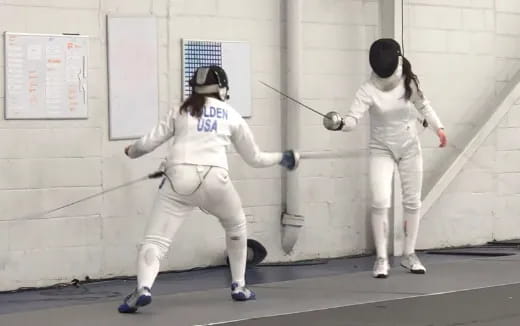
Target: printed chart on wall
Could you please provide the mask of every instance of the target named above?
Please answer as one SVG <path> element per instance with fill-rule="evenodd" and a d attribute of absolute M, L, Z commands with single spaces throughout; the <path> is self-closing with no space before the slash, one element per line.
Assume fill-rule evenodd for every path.
<path fill-rule="evenodd" d="M 214 65 L 221 66 L 226 72 L 228 77 L 230 90 L 228 103 L 232 106 L 244 117 L 251 117 L 251 70 L 250 47 L 247 42 L 219 41 L 193 40 L 182 39 L 182 46 L 183 69 L 182 74 L 182 87 L 183 99 L 185 99 L 190 95 L 191 89 L 189 85 L 189 81 L 196 69 L 201 66 Z"/>
<path fill-rule="evenodd" d="M 5 33 L 5 119 L 77 119 L 88 118 L 87 99 L 87 78 L 88 36 Z"/>

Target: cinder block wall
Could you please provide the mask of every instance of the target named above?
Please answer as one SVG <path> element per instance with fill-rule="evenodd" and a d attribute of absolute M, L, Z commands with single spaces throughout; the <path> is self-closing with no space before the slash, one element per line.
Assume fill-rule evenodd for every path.
<path fill-rule="evenodd" d="M 0 121 L 0 165 L 4 172 L 0 180 L 0 205 L 3 213 L 0 219 L 0 290 L 29 286 L 41 286 L 83 277 L 99 278 L 135 274 L 136 247 L 142 235 L 157 188 L 157 182 L 152 181 L 133 186 L 58 212 L 39 220 L 16 220 L 20 216 L 50 208 L 142 176 L 156 168 L 164 155 L 166 146 L 147 156 L 136 160 L 127 160 L 122 151 L 128 141 L 108 141 L 108 104 L 106 42 L 106 15 L 156 15 L 159 23 L 160 114 L 180 102 L 181 80 L 181 38 L 249 41 L 252 49 L 253 117 L 247 120 L 263 150 L 281 150 L 284 130 L 281 121 L 283 106 L 278 95 L 256 82 L 261 79 L 279 87 L 284 73 L 285 34 L 284 2 L 277 0 L 80 0 L 7 0 L 0 3 L 0 31 L 35 33 L 81 33 L 90 37 L 89 84 L 89 119 L 78 121 Z M 269 251 L 268 261 L 278 261 L 356 253 L 365 249 L 365 202 L 356 202 L 359 218 L 346 218 L 350 207 L 327 202 L 340 192 L 351 202 L 360 196 L 346 183 L 358 177 L 354 171 L 343 172 L 346 164 L 356 167 L 365 165 L 341 160 L 310 162 L 303 167 L 307 170 L 305 184 L 310 218 L 294 255 L 285 257 L 280 248 L 280 217 L 282 210 L 282 170 L 278 167 L 259 170 L 247 167 L 232 150 L 229 157 L 233 180 L 241 196 L 248 217 L 250 235 L 265 244 Z M 377 33 L 377 1 L 310 1 L 304 1 L 305 80 L 305 100 L 321 109 L 345 108 L 352 96 L 351 91 L 367 71 L 366 49 Z M 215 218 L 195 211 L 181 228 L 163 265 L 162 270 L 180 269 L 221 264 L 224 258 L 224 234 Z M 334 139 L 320 128 L 320 118 L 310 117 L 305 126 L 316 135 L 304 141 L 311 148 L 330 147 L 344 140 Z M 3 77 L 0 83 L 0 108 L 4 108 Z M 0 74 L 4 72 L 3 49 L 0 53 Z M 360 147 L 355 141 L 348 140 L 353 146 Z"/>
<path fill-rule="evenodd" d="M 462 151 L 468 140 L 495 108 L 488 105 L 520 69 L 520 2 L 513 0 L 469 0 L 447 1 L 410 0 L 405 2 L 405 42 L 407 54 L 421 80 L 423 89 L 446 125 L 451 146 L 443 151 L 437 148 L 438 142 L 432 131 L 426 131 L 422 137 L 425 150 L 425 177 L 424 192 L 429 191 L 440 174 L 454 158 Z M 423 220 L 418 243 L 419 247 L 424 248 L 481 244 L 494 239 L 508 239 L 520 237 L 518 213 L 520 205 L 518 174 L 520 170 L 518 105 L 516 105 L 489 137 Z"/>
<path fill-rule="evenodd" d="M 0 290 L 29 286 L 41 286 L 83 277 L 99 278 L 135 274 L 136 247 L 142 235 L 157 188 L 157 182 L 151 181 L 109 194 L 38 220 L 16 220 L 19 216 L 56 206 L 142 176 L 156 168 L 164 155 L 166 146 L 138 160 L 129 160 L 121 153 L 128 141 L 108 141 L 108 105 L 105 15 L 156 15 L 159 21 L 160 114 L 180 102 L 181 80 L 181 38 L 249 41 L 252 51 L 253 118 L 247 120 L 263 150 L 282 150 L 284 130 L 281 112 L 287 108 L 279 96 L 256 82 L 262 80 L 276 86 L 282 85 L 286 74 L 285 4 L 278 0 L 4 0 L 0 5 L 0 31 L 36 33 L 80 33 L 90 36 L 89 87 L 89 119 L 78 121 L 0 121 L 0 208 Z M 302 200 L 306 217 L 305 226 L 292 256 L 285 256 L 280 247 L 280 216 L 283 209 L 283 174 L 281 168 L 254 169 L 245 165 L 233 150 L 229 155 L 232 177 L 247 213 L 250 236 L 266 244 L 271 262 L 358 254 L 372 250 L 368 210 L 366 146 L 368 119 L 352 134 L 335 133 L 324 131 L 319 117 L 303 112 L 301 150 L 346 150 L 360 152 L 356 157 L 308 161 L 302 163 Z M 429 1 L 405 0 L 405 46 L 424 89 L 448 127 L 450 139 L 456 146 L 470 130 L 473 117 L 486 111 L 477 105 L 496 93 L 519 67 L 520 48 L 515 16 L 520 10 L 516 1 Z M 507 238 L 515 235 L 517 199 L 515 184 L 519 146 L 514 145 L 519 113 L 514 110 L 476 156 L 478 162 L 465 170 L 424 221 L 419 242 L 424 247 L 480 242 L 493 238 Z M 356 89 L 369 74 L 368 47 L 379 35 L 378 0 L 303 0 L 303 101 L 320 110 L 346 112 Z M 175 270 L 222 264 L 224 257 L 224 234 L 215 218 L 195 211 L 180 229 L 161 270 Z M 456 149 L 436 150 L 436 138 L 430 134 L 424 136 L 427 177 L 425 188 L 431 187 L 441 163 L 454 157 Z M 4 84 L 0 80 L 0 108 L 4 107 Z M 3 49 L 0 53 L 0 74 L 4 71 Z M 486 203 L 487 210 L 475 209 L 477 203 Z"/>

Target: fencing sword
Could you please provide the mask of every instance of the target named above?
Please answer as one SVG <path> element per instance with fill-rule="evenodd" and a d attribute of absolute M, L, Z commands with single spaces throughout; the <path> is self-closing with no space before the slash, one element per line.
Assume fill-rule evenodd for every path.
<path fill-rule="evenodd" d="M 324 114 L 303 103 L 284 93 L 277 89 L 262 81 L 258 81 L 265 86 L 271 89 L 281 95 L 287 98 L 305 108 L 317 114 L 323 118 L 322 122 L 324 127 L 329 130 L 339 130 L 343 124 L 343 119 L 339 113 L 334 111 L 331 111 L 326 114 Z"/>
<path fill-rule="evenodd" d="M 300 152 L 300 159 L 320 159 L 335 158 L 360 157 L 360 151 L 315 151 L 313 152 Z M 267 87 L 286 98 L 292 101 L 324 118 L 323 125 L 327 124 L 326 120 L 330 120 L 334 124 L 338 124 L 341 118 L 338 112 L 332 111 L 324 114 L 317 110 L 286 94 L 272 86 L 262 81 L 258 81 L 262 84 Z M 422 126 L 425 130 L 428 126 L 426 119 L 417 118 L 417 120 Z"/>
<path fill-rule="evenodd" d="M 312 152 L 300 152 L 300 159 L 328 159 L 352 157 L 359 157 L 361 152 L 359 151 L 316 151 Z M 258 81 L 265 86 L 271 89 L 281 95 L 309 110 L 321 116 L 325 119 L 329 119 L 334 121 L 334 117 L 331 115 L 340 115 L 335 112 L 330 112 L 326 115 L 322 114 L 322 113 L 282 92 L 262 81 Z M 420 124 L 423 127 L 419 133 L 420 135 L 430 126 L 426 119 L 422 119 L 418 117 L 417 120 Z M 461 152 L 462 155 L 467 155 L 461 149 L 454 145 L 448 143 L 447 147 L 451 147 L 457 151 Z M 473 162 L 473 164 L 480 165 L 474 162 Z"/>
<path fill-rule="evenodd" d="M 325 114 L 322 113 L 307 105 L 288 95 L 268 84 L 262 81 L 259 81 L 260 83 L 281 95 L 286 98 L 315 113 L 319 115 L 325 119 L 331 120 L 334 124 L 339 122 L 341 118 L 338 112 L 332 111 Z M 423 127 L 425 130 L 428 126 L 428 123 L 426 119 L 423 119 L 417 118 L 417 120 Z M 324 124 L 325 126 L 325 122 L 324 120 Z"/>
<path fill-rule="evenodd" d="M 331 119 L 328 117 L 324 114 L 301 102 L 286 94 L 268 84 L 262 81 L 259 81 L 260 83 L 276 92 L 281 95 L 285 97 L 315 113 L 321 116 L 321 117 Z"/>
<path fill-rule="evenodd" d="M 23 220 L 32 219 L 37 217 L 46 215 L 60 210 L 80 203 L 113 191 L 144 181 L 150 179 L 154 179 L 159 178 L 164 175 L 163 171 L 159 170 L 159 171 L 154 172 L 142 177 L 125 183 L 105 190 L 83 198 L 78 200 L 73 201 L 58 207 L 52 209 L 37 213 L 26 215 L 18 218 L 12 219 L 16 221 Z"/>
<path fill-rule="evenodd" d="M 309 152 L 299 152 L 299 159 L 319 159 L 335 158 L 360 157 L 360 151 L 313 151 Z M 319 111 L 284 93 L 270 85 L 262 81 L 259 81 L 260 83 L 281 95 L 286 98 L 315 113 L 323 118 L 325 125 L 325 120 L 329 120 L 333 123 L 336 123 L 340 121 L 339 113 L 332 111 L 326 114 L 324 114 Z"/>

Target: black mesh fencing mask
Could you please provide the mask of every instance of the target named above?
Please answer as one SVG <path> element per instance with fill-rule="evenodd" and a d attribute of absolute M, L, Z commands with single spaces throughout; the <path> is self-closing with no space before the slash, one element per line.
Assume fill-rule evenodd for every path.
<path fill-rule="evenodd" d="M 381 78 L 385 78 L 389 77 L 394 73 L 398 66 L 399 62 L 399 56 L 401 56 L 401 50 L 400 46 L 398 42 L 392 39 L 386 38 L 376 40 L 371 46 L 369 56 L 370 65 L 375 74 Z"/>

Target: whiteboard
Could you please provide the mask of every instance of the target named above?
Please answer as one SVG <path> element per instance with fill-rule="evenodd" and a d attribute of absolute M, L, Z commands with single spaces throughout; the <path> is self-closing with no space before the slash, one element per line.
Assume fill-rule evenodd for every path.
<path fill-rule="evenodd" d="M 4 115 L 6 119 L 77 119 L 88 118 L 87 100 L 88 70 L 88 36 L 74 35 L 31 34 L 5 32 L 5 111 Z"/>
<path fill-rule="evenodd" d="M 158 44 L 158 35 L 156 18 L 151 16 L 141 17 L 125 17 L 109 16 L 107 24 L 109 88 L 109 136 L 110 140 L 139 138 L 150 130 L 158 122 L 159 108 Z"/>
<path fill-rule="evenodd" d="M 182 39 L 182 70 L 182 92 L 184 101 L 190 95 L 191 89 L 188 83 L 196 69 L 201 66 L 214 65 L 220 66 L 226 71 L 230 88 L 229 92 L 230 98 L 227 102 L 239 112 L 244 117 L 249 117 L 252 115 L 251 71 L 250 46 L 248 42 L 196 40 Z"/>

